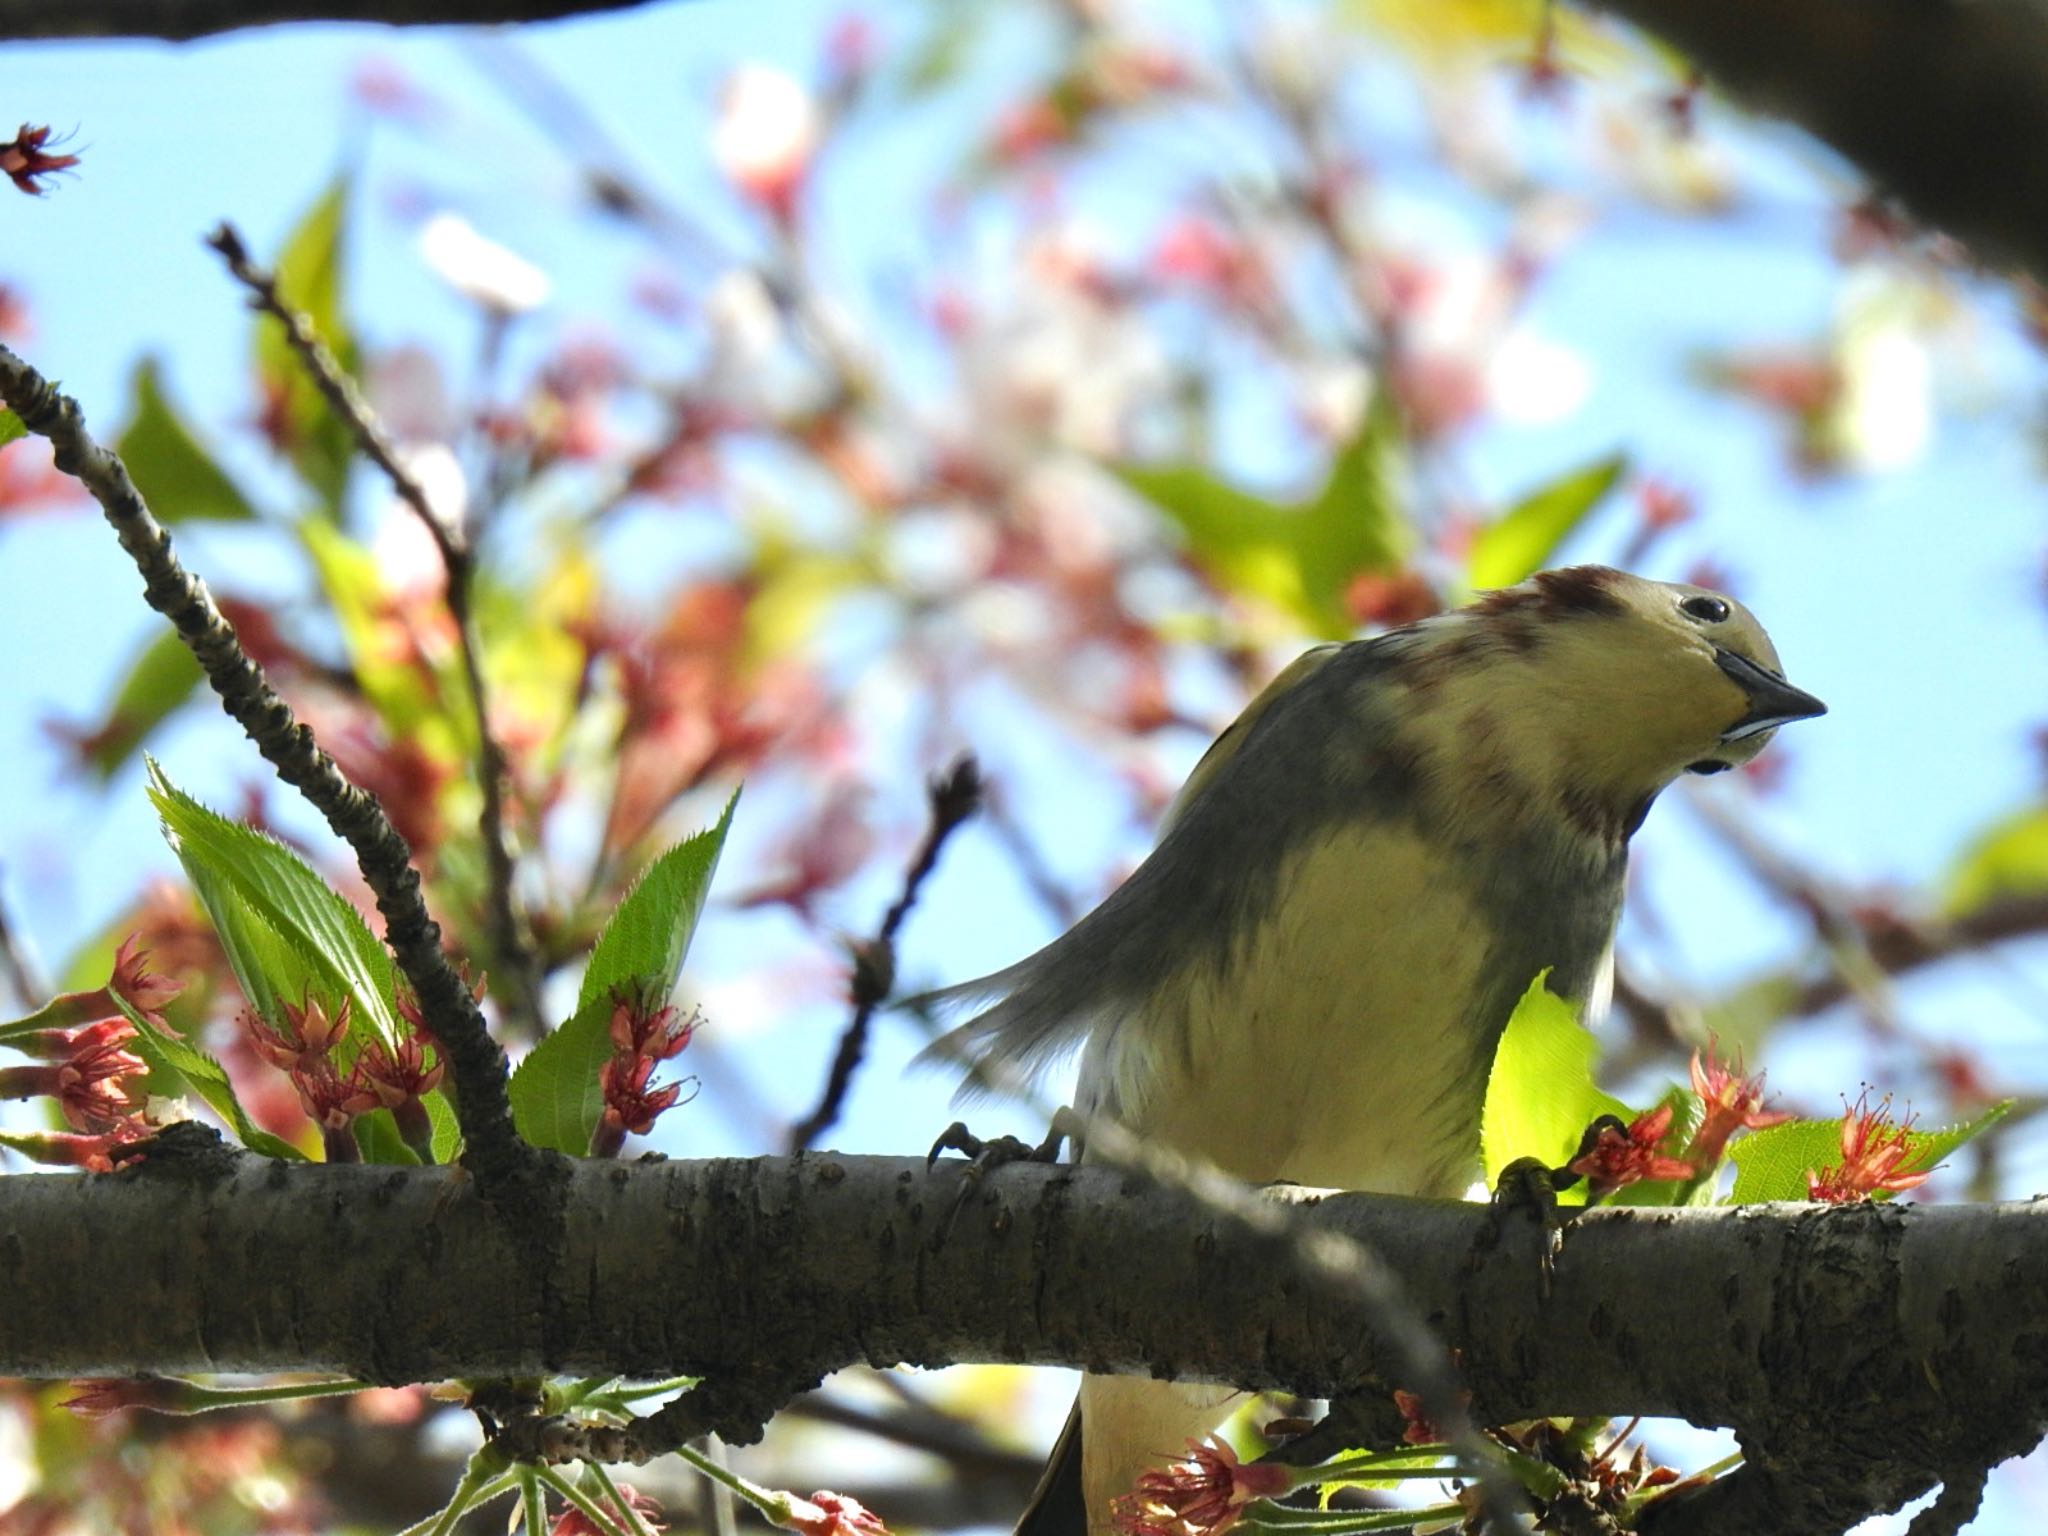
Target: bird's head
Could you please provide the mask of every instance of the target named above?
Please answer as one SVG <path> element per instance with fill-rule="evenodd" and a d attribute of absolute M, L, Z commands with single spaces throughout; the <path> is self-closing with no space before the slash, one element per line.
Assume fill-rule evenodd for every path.
<path fill-rule="evenodd" d="M 1467 702 L 1458 734 L 1470 745 L 1494 736 L 1513 762 L 1538 774 L 1555 791 L 1583 794 L 1615 807 L 1638 807 L 1682 773 L 1714 773 L 1745 763 L 1759 752 L 1781 724 L 1826 713 L 1820 700 L 1785 681 L 1775 648 L 1759 623 L 1738 601 L 1700 586 L 1656 582 L 1598 565 L 1546 571 L 1515 587 L 1487 594 L 1455 617 L 1460 633 L 1451 645 L 1485 661 L 1451 689 Z M 1625 815 L 1630 830 L 1640 811 Z"/>
<path fill-rule="evenodd" d="M 1582 754 L 1603 774 L 1660 786 L 1683 772 L 1715 773 L 1748 761 L 1758 753 L 1781 724 L 1826 713 L 1821 701 L 1785 681 L 1776 649 L 1755 617 L 1737 601 L 1703 587 L 1651 581 L 1605 567 L 1589 566 L 1542 573 L 1521 586 L 1481 601 L 1509 625 L 1521 615 L 1541 628 L 1531 690 L 1557 713 L 1566 750 Z"/>

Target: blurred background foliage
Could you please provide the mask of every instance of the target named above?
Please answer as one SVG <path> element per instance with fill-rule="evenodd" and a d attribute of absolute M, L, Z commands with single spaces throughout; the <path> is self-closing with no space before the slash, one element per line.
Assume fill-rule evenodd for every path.
<path fill-rule="evenodd" d="M 175 52 L 111 45 L 0 51 L 10 103 L 75 130 L 81 165 L 44 200 L 7 199 L 0 336 L 77 393 L 274 680 L 417 850 L 433 910 L 476 975 L 520 966 L 493 948 L 470 701 L 431 545 L 196 241 L 233 216 L 365 389 L 437 506 L 477 541 L 476 608 L 540 1006 L 496 1019 L 515 1053 L 573 1008 L 581 957 L 649 857 L 748 784 L 683 986 L 705 1017 L 685 1060 L 703 1086 L 647 1143 L 675 1155 L 776 1151 L 819 1094 L 846 1010 L 847 938 L 873 931 L 925 826 L 924 777 L 971 746 L 992 786 L 986 812 L 954 840 L 899 949 L 903 991 L 988 971 L 1033 949 L 1115 885 L 1207 739 L 1304 644 L 1406 623 L 1547 564 L 1598 559 L 1743 595 L 1834 715 L 1738 775 L 1674 792 L 1641 835 L 1605 1062 L 1618 1092 L 1663 1079 L 1710 1033 L 1816 1116 L 1868 1081 L 1934 1122 L 2018 1103 L 1920 1194 L 2023 1195 L 2042 1182 L 2048 809 L 2042 798 L 2041 297 L 1889 210 L 1823 149 L 1717 100 L 1677 57 L 1628 31 L 1518 0 L 1139 5 L 1107 0 L 880 0 L 850 6 L 697 4 L 515 33 L 271 32 Z M 297 1100 L 232 1026 L 234 985 L 153 827 L 140 785 L 145 747 L 212 805 L 274 829 L 359 897 L 352 870 L 218 717 L 188 656 L 143 610 L 91 509 L 30 440 L 0 451 L 4 883 L 13 989 L 97 985 L 127 932 L 189 984 L 173 1019 L 221 1055 L 260 1125 L 317 1148 Z M 467 1422 L 420 1391 L 371 1394 L 272 1419 L 84 1423 L 16 1390 L 0 1443 L 0 1531 L 379 1529 L 444 1497 Z M 1005 1522 L 1065 1389 L 993 1369 L 841 1379 L 780 1422 L 748 1464 L 773 1481 L 854 1488 L 898 1528 Z M 827 1146 L 907 1153 L 945 1123 L 948 1083 L 903 1073 L 924 1026 L 886 1015 Z M 1975 1530 L 2031 1529 L 2036 1470 L 2004 1471 Z M 695 1491 L 662 1489 L 686 1526 Z"/>

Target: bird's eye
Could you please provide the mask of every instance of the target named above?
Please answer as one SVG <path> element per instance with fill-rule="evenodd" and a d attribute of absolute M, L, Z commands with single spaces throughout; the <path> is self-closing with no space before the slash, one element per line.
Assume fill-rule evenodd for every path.
<path fill-rule="evenodd" d="M 1688 765 L 1687 772 L 1697 775 L 1712 775 L 1728 770 L 1732 765 L 1726 762 L 1710 759 L 1706 759 Z"/>
<path fill-rule="evenodd" d="M 1705 623 L 1718 623 L 1728 619 L 1730 612 L 1729 604 L 1724 600 L 1715 596 L 1696 595 L 1684 599 L 1680 604 L 1681 611 L 1693 618 Z"/>

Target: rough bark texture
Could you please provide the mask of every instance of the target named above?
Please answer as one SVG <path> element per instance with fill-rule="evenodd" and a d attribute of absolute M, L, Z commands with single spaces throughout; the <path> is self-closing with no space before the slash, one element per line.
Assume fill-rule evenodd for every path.
<path fill-rule="evenodd" d="M 382 1382 L 560 1373 L 706 1376 L 700 1426 L 745 1440 L 786 1396 L 842 1365 L 1004 1361 L 1180 1375 L 1343 1399 L 1391 1432 L 1392 1348 L 1358 1308 L 1296 1305 L 1301 1283 L 1275 1242 L 1183 1195 L 1104 1168 L 1009 1167 L 989 1179 L 943 1243 L 934 1239 L 958 1187 L 960 1164 L 839 1156 L 575 1166 L 543 1221 L 562 1233 L 547 1274 L 523 1270 L 514 1218 L 457 1171 L 279 1164 L 224 1151 L 159 1157 L 115 1176 L 10 1176 L 0 1191 L 0 1373 L 42 1376 L 293 1369 L 339 1371 Z M 1537 1282 L 1538 1234 L 1517 1219 L 1497 1238 L 1486 1207 L 1336 1194 L 1304 1203 L 1299 1220 L 1358 1239 L 1393 1264 L 1411 1297 L 1460 1356 L 1482 1422 L 1564 1413 L 1663 1414 L 1739 1429 L 1752 1466 L 1646 1527 L 1663 1535 L 1720 1529 L 1837 1530 L 1945 1480 L 1962 1489 L 1987 1465 L 2030 1448 L 2048 1425 L 2048 1206 L 1796 1206 L 1669 1212 L 1603 1210 L 1571 1227 L 1547 1297 Z"/>

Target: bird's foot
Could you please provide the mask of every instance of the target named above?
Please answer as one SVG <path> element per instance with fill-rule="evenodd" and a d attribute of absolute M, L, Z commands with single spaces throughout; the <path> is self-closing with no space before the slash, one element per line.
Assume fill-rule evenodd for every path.
<path fill-rule="evenodd" d="M 1566 1169 L 1551 1168 L 1540 1159 L 1531 1157 L 1516 1160 L 1503 1169 L 1492 1193 L 1489 1217 L 1480 1248 L 1489 1250 L 1498 1246 L 1509 1218 L 1519 1213 L 1539 1222 L 1542 1233 L 1542 1247 L 1539 1258 L 1540 1294 L 1547 1298 L 1551 1291 L 1555 1261 L 1562 1250 L 1564 1229 L 1570 1217 L 1561 1211 L 1557 1198 L 1558 1189 L 1568 1187 L 1578 1179 Z M 1475 1264 L 1480 1255 L 1477 1251 L 1471 1256 Z"/>
<path fill-rule="evenodd" d="M 1035 1145 L 1011 1135 L 986 1140 L 973 1134 L 964 1122 L 956 1121 L 946 1128 L 934 1142 L 927 1156 L 928 1171 L 945 1151 L 957 1152 L 969 1159 L 955 1197 L 936 1234 L 935 1243 L 943 1244 L 964 1206 L 989 1174 L 1000 1167 L 1020 1162 L 1057 1163 L 1069 1134 L 1057 1121 L 1044 1139 Z"/>

